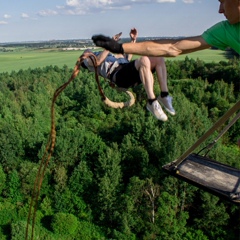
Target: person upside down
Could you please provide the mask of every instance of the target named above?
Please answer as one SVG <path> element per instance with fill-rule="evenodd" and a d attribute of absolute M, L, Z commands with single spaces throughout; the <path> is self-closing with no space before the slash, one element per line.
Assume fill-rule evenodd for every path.
<path fill-rule="evenodd" d="M 131 61 L 132 57 L 132 54 L 127 55 L 123 54 L 113 54 L 106 50 L 94 52 L 88 49 L 83 52 L 82 57 L 85 58 L 81 66 L 91 72 L 95 71 L 92 61 L 88 57 L 89 52 L 93 53 L 96 57 L 98 74 L 103 77 L 109 80 L 120 88 L 127 88 L 134 87 L 142 83 L 146 92 L 148 100 L 146 108 L 159 120 L 163 121 L 167 121 L 168 117 L 163 110 L 160 104 L 160 102 L 167 112 L 172 115 L 175 115 L 175 111 L 172 105 L 172 100 L 173 98 L 169 95 L 167 83 L 167 73 L 164 58 L 162 57 L 154 57 L 142 56 L 135 60 Z M 161 92 L 157 98 L 153 90 L 154 86 L 154 80 L 153 73 L 156 72 L 157 78 L 160 86 Z M 136 43 L 138 33 L 136 28 L 131 29 L 129 34 L 131 39 L 131 42 Z M 119 40 L 122 33 L 118 33 L 112 37 L 115 41 Z"/>

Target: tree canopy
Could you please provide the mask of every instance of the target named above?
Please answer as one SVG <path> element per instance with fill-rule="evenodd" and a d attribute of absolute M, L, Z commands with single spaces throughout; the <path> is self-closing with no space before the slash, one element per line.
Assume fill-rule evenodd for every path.
<path fill-rule="evenodd" d="M 118 109 L 109 108 L 102 103 L 93 74 L 82 70 L 75 80 L 68 85 L 58 98 L 55 105 L 57 138 L 56 145 L 43 182 L 39 198 L 35 231 L 36 238 L 43 239 L 82 239 L 124 239 L 128 240 L 171 239 L 238 239 L 240 226 L 239 209 L 234 205 L 184 182 L 167 175 L 162 169 L 163 165 L 176 159 L 204 133 L 240 98 L 239 63 L 237 59 L 226 62 L 211 64 L 186 58 L 184 61 L 167 61 L 169 91 L 173 98 L 173 103 L 177 116 L 169 116 L 169 120 L 163 123 L 155 119 L 146 109 L 146 95 L 142 86 L 132 89 L 137 99 L 136 104 L 130 108 Z M 44 152 L 50 130 L 50 107 L 54 91 L 71 77 L 72 69 L 66 67 L 49 66 L 44 68 L 29 69 L 0 74 L 0 189 L 0 239 L 24 239 L 27 217 L 33 186 L 39 165 Z M 239 169 L 240 152 L 237 143 L 240 136 L 240 123 L 238 120 L 209 153 L 210 157 Z M 125 94 L 118 93 L 102 80 L 101 84 L 107 96 L 113 100 L 126 100 Z M 161 93 L 156 82 L 155 93 Z M 209 141 L 218 135 L 216 131 Z"/>

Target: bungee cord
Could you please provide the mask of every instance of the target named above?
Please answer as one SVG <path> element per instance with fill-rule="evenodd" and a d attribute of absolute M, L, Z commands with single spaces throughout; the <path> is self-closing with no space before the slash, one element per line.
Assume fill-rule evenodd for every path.
<path fill-rule="evenodd" d="M 130 100 L 127 102 L 114 102 L 108 99 L 105 95 L 100 85 L 98 72 L 97 69 L 97 61 L 96 56 L 92 53 L 86 53 L 80 56 L 77 61 L 74 68 L 71 76 L 68 81 L 55 90 L 53 97 L 51 105 L 51 127 L 49 136 L 48 140 L 43 157 L 42 158 L 40 164 L 34 184 L 28 215 L 25 236 L 25 240 L 29 240 L 29 236 L 31 233 L 30 239 L 33 240 L 34 238 L 34 231 L 36 219 L 36 215 L 38 204 L 39 197 L 41 188 L 45 173 L 53 153 L 56 142 L 55 118 L 55 110 L 54 106 L 56 101 L 58 97 L 61 93 L 77 76 L 79 74 L 81 65 L 85 58 L 88 57 L 90 58 L 93 64 L 95 71 L 95 77 L 98 87 L 99 92 L 101 96 L 103 102 L 107 105 L 114 108 L 120 108 L 132 106 L 135 102 L 135 98 L 131 92 L 124 89 L 120 89 L 126 92 L 130 96 Z M 30 222 L 31 224 L 31 231 L 30 228 Z"/>

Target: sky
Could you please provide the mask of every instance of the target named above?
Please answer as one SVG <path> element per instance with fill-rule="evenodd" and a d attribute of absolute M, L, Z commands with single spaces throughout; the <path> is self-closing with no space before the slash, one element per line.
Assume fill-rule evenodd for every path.
<path fill-rule="evenodd" d="M 9 42 L 36 41 L 78 39 L 90 39 L 93 34 L 103 34 L 108 36 L 112 36 L 119 32 L 123 32 L 122 37 L 128 37 L 130 29 L 134 27 L 138 30 L 138 37 L 166 37 L 189 36 L 200 35 L 205 30 L 214 24 L 225 19 L 223 15 L 218 13 L 219 5 L 219 0 L 121 0 L 0 0 L 0 43 Z"/>

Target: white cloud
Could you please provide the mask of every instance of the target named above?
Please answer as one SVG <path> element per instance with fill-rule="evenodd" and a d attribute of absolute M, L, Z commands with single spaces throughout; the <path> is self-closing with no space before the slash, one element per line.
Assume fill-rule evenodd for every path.
<path fill-rule="evenodd" d="M 21 17 L 26 19 L 29 18 L 29 15 L 25 13 L 23 13 L 22 12 Z"/>
<path fill-rule="evenodd" d="M 7 14 L 3 14 L 5 15 L 3 16 L 6 20 L 7 19 L 11 18 L 11 16 Z"/>
<path fill-rule="evenodd" d="M 146 3 L 144 4 L 149 3 L 156 3 L 154 2 L 159 3 L 165 3 L 170 2 L 168 3 L 175 2 L 177 1 L 175 0 L 157 0 L 153 1 L 149 0 L 131 0 L 131 2 L 138 3 Z"/>
<path fill-rule="evenodd" d="M 81 5 L 79 1 L 77 0 L 67 0 L 66 3 L 67 6 L 74 7 L 79 7 Z"/>
<path fill-rule="evenodd" d="M 159 3 L 169 2 L 170 4 L 170 2 L 173 3 L 177 1 L 175 0 L 157 0 L 158 4 Z"/>
<path fill-rule="evenodd" d="M 122 10 L 128 10 L 135 4 L 142 4 L 163 3 L 174 3 L 177 1 L 175 0 L 130 0 L 132 1 L 126 0 L 66 0 L 66 4 L 63 6 L 58 6 L 58 10 L 59 9 L 61 8 L 64 13 L 65 10 L 65 14 L 77 15 L 81 15 L 89 13 L 102 12 L 109 10 L 117 10 L 115 9 Z"/>
<path fill-rule="evenodd" d="M 183 0 L 184 3 L 189 4 L 194 3 L 194 0 Z"/>
<path fill-rule="evenodd" d="M 113 6 L 120 5 L 118 4 L 122 1 L 115 0 L 114 2 L 111 0 L 66 0 L 66 6 L 69 7 L 86 9 L 95 8 L 105 8 L 107 6 Z M 122 2 L 124 2 L 123 0 Z"/>
<path fill-rule="evenodd" d="M 0 21 L 0 25 L 4 25 L 9 24 L 5 21 Z"/>
<path fill-rule="evenodd" d="M 59 9 L 63 9 L 65 7 L 63 6 L 57 5 L 56 8 Z"/>
<path fill-rule="evenodd" d="M 76 15 L 83 15 L 87 13 L 92 13 L 98 11 L 103 11 L 109 9 L 116 8 L 119 4 L 120 1 L 114 1 L 114 4 L 112 0 L 66 0 L 66 5 L 64 6 L 64 10 L 65 8 L 67 14 Z"/>
<path fill-rule="evenodd" d="M 65 4 L 63 5 L 56 5 L 55 10 L 48 9 L 39 11 L 37 15 L 42 17 L 58 15 L 58 14 L 77 15 L 81 15 L 99 13 L 114 10 L 120 10 L 125 11 L 131 9 L 133 5 L 140 4 L 151 4 L 158 3 L 156 4 L 167 3 L 174 3 L 177 1 L 175 0 L 121 0 L 65 0 Z M 31 17 L 27 14 L 22 12 L 21 17 L 26 19 Z M 193 0 L 181 0 L 187 3 L 193 2 Z M 12 17 L 9 15 L 5 14 L 5 18 Z"/>
<path fill-rule="evenodd" d="M 42 10 L 38 12 L 38 15 L 41 16 L 48 16 L 57 15 L 58 14 L 57 11 L 52 10 L 48 9 L 49 10 Z"/>

